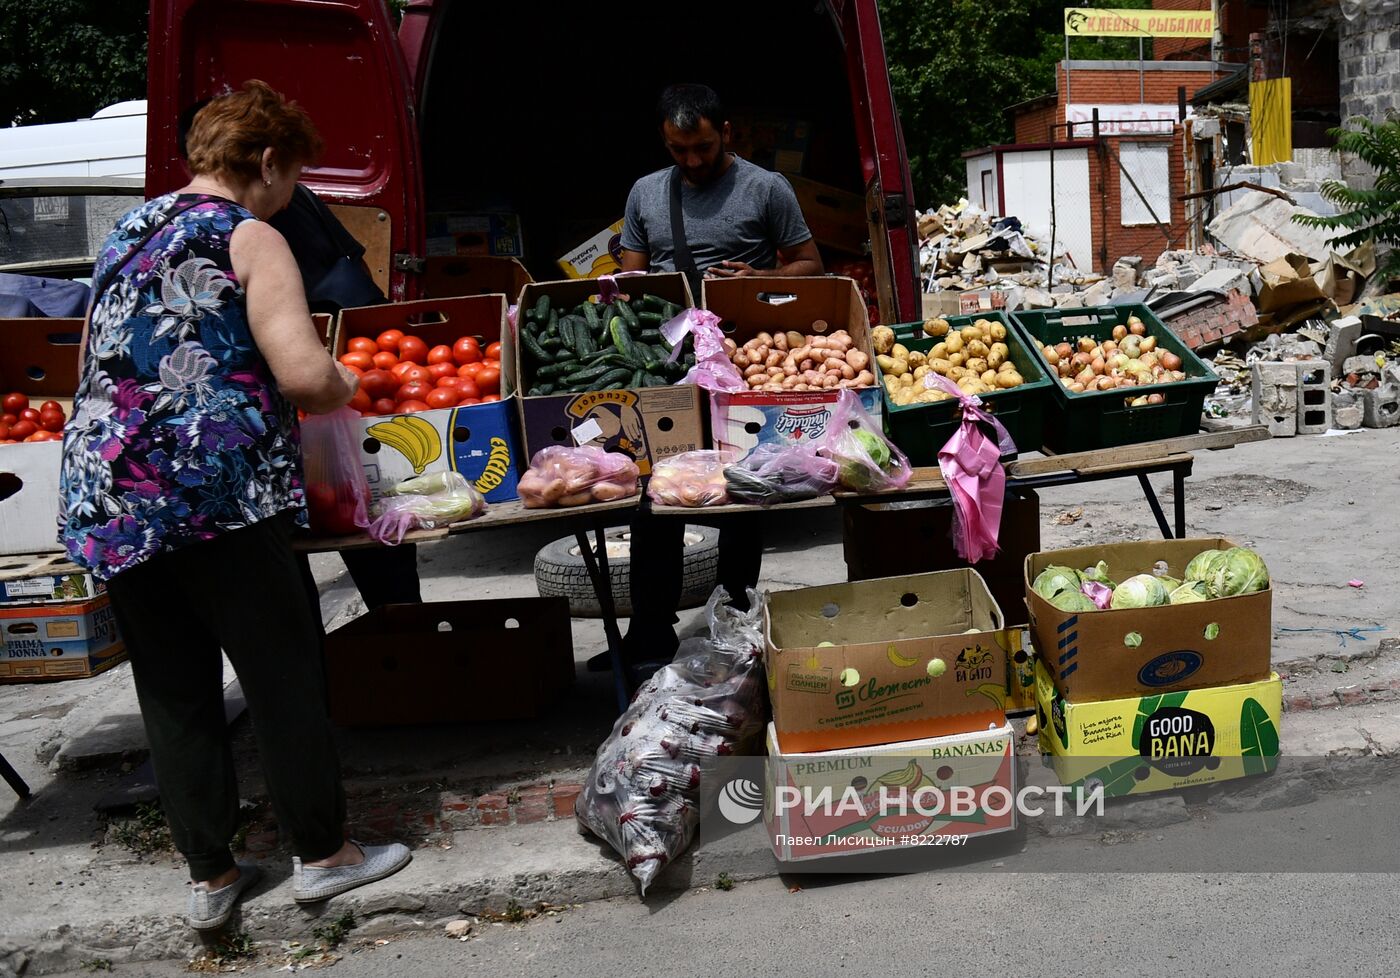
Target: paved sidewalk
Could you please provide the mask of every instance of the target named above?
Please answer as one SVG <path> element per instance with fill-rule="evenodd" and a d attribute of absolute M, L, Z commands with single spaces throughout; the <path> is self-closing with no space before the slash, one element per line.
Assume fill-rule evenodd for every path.
<path fill-rule="evenodd" d="M 437 926 L 449 918 L 537 903 L 574 903 L 635 892 L 625 870 L 605 849 L 575 832 L 571 799 L 613 717 L 609 677 L 580 671 L 577 685 L 548 722 L 341 732 L 353 831 L 363 839 L 404 838 L 416 846 L 414 865 L 393 879 L 338 898 L 313 917 L 290 902 L 289 861 L 266 805 L 247 724 L 236 729 L 237 751 L 249 810 L 243 844 L 270 876 L 246 905 L 241 925 L 255 940 L 295 940 L 347 909 L 360 921 L 357 938 Z M 1384 760 L 1400 751 L 1400 648 L 1395 644 L 1400 534 L 1393 517 L 1400 458 L 1400 429 L 1344 436 L 1283 439 L 1198 456 L 1195 475 L 1187 482 L 1189 527 L 1194 535 L 1223 535 L 1256 546 L 1269 562 L 1275 589 L 1275 663 L 1286 680 L 1282 735 L 1286 754 Z M 170 854 L 131 851 L 159 838 L 158 819 L 132 827 L 103 820 L 92 809 L 144 755 L 144 742 L 127 667 L 90 681 L 0 688 L 0 746 L 36 791 L 28 804 L 0 792 L 0 975 L 24 963 L 30 975 L 78 967 L 84 960 L 138 960 L 187 956 L 196 944 L 182 924 L 184 870 Z M 531 596 L 533 554 L 560 531 L 546 527 L 457 538 L 420 550 L 427 599 Z M 1046 547 L 1153 537 L 1156 528 L 1133 480 L 1042 491 L 1042 536 Z M 777 589 L 844 580 L 838 513 L 806 513 L 772 519 L 764 586 Z M 775 874 L 776 867 L 761 846 L 736 840 L 742 851 L 702 852 L 663 873 L 657 887 L 663 892 L 708 883 L 721 868 L 737 878 Z M 337 557 L 316 557 L 326 619 L 332 627 L 360 611 Z M 604 647 L 596 621 L 574 621 L 575 655 L 580 663 Z M 688 612 L 682 628 L 697 630 L 699 612 Z"/>

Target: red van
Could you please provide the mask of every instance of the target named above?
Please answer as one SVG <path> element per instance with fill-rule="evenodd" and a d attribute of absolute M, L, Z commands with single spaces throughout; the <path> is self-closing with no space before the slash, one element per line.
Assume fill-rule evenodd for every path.
<path fill-rule="evenodd" d="M 626 0 L 588 8 L 562 4 L 411 0 L 397 29 L 383 0 L 152 0 L 149 42 L 147 193 L 167 193 L 187 180 L 177 149 L 176 121 L 183 107 L 251 77 L 262 78 L 306 107 L 326 142 L 324 158 L 304 181 L 334 204 L 398 299 L 415 297 L 422 260 L 465 215 L 509 214 L 491 232 L 499 253 L 518 243 L 523 261 L 537 279 L 562 278 L 557 260 L 619 219 L 633 180 L 670 163 L 652 122 L 659 89 L 673 80 L 702 81 L 717 89 L 741 126 L 777 145 L 785 171 L 801 170 L 799 197 L 836 210 L 835 227 L 816 235 L 857 247 L 863 206 L 883 321 L 908 321 L 920 316 L 916 233 L 907 159 L 889 84 L 876 0 L 769 0 L 763 3 L 682 5 Z"/>

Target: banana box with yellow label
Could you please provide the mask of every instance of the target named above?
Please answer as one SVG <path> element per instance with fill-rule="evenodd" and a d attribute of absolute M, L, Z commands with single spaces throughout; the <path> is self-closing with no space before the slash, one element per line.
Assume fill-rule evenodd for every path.
<path fill-rule="evenodd" d="M 1036 662 L 1036 686 L 1040 749 L 1050 757 L 1057 777 L 1065 785 L 1103 786 L 1105 798 L 1169 790 L 1267 773 L 1275 768 L 1280 748 L 1281 682 L 1277 674 L 1258 682 L 1177 691 L 1104 701 L 1068 702 L 1057 690 L 1043 663 Z"/>
<path fill-rule="evenodd" d="M 971 837 L 1000 833 L 1015 829 L 1016 766 L 1013 728 L 1005 722 L 984 731 L 869 747 L 808 753 L 784 753 L 778 732 L 770 722 L 767 732 L 767 780 L 764 796 L 764 818 L 774 852 L 779 861 L 788 862 L 960 843 Z"/>
<path fill-rule="evenodd" d="M 361 459 L 375 503 L 383 492 L 410 478 L 440 471 L 460 471 L 491 504 L 518 499 L 518 476 L 523 463 L 515 394 L 512 344 L 502 342 L 501 400 L 470 406 L 429 410 L 413 414 L 361 417 Z M 475 336 L 483 347 L 505 335 L 507 300 L 503 293 L 467 297 L 432 299 L 341 310 L 335 332 L 334 353 L 341 355 L 350 336 L 375 336 L 389 328 L 420 337 L 430 348 L 442 344 L 450 346 L 463 336 Z"/>

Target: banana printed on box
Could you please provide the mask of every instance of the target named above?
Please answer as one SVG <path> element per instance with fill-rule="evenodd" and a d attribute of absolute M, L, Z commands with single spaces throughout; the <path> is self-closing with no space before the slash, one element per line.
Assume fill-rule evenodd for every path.
<path fill-rule="evenodd" d="M 513 397 L 503 401 L 382 418 L 362 418 L 361 458 L 375 502 L 383 493 L 404 480 L 437 470 L 460 471 L 491 504 L 518 499 L 517 484 L 522 459 L 516 447 L 520 441 Z"/>

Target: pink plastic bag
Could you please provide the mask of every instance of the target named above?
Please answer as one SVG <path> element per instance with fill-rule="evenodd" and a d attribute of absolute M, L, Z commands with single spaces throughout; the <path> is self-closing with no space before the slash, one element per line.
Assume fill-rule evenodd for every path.
<path fill-rule="evenodd" d="M 368 526 L 371 494 L 360 458 L 359 414 L 348 406 L 327 414 L 309 415 L 300 424 L 304 467 L 306 503 L 312 532 L 323 535 L 349 535 L 358 533 Z"/>
<path fill-rule="evenodd" d="M 733 363 L 724 347 L 724 336 L 719 327 L 720 318 L 708 310 L 688 309 L 661 327 L 662 336 L 673 346 L 671 359 L 675 359 L 681 348 L 683 337 L 688 334 L 692 336 L 696 362 L 680 383 L 693 384 L 707 390 L 733 393 L 749 390 L 748 386 L 739 370 Z"/>
<path fill-rule="evenodd" d="M 834 462 L 817 454 L 815 443 L 810 442 L 788 445 L 769 442 L 758 445 L 747 457 L 725 469 L 725 477 L 732 502 L 767 505 L 816 497 L 832 492 L 838 484 L 839 466 Z"/>
<path fill-rule="evenodd" d="M 653 502 L 663 505 L 694 507 L 725 505 L 730 501 L 724 471 L 733 459 L 731 453 L 714 450 L 697 450 L 676 455 L 655 463 L 648 484 L 648 495 Z"/>
<path fill-rule="evenodd" d="M 925 387 L 945 390 L 960 401 L 962 408 L 961 424 L 939 453 L 939 466 L 952 497 L 957 518 L 954 527 L 955 545 L 960 556 L 971 564 L 995 556 L 999 549 L 999 530 L 1005 492 L 1006 474 L 999 460 L 1006 446 L 1015 447 L 1001 423 L 984 410 L 978 397 L 964 393 L 957 385 L 931 371 L 924 379 Z M 998 441 L 992 441 L 979 422 L 992 425 L 998 434 Z"/>
<path fill-rule="evenodd" d="M 843 487 L 857 492 L 890 490 L 903 487 L 910 479 L 912 470 L 906 456 L 886 438 L 881 427 L 865 409 L 858 394 L 848 388 L 840 390 L 835 408 L 818 443 L 819 453 L 839 464 L 839 481 Z"/>
<path fill-rule="evenodd" d="M 536 453 L 529 468 L 519 482 L 518 491 L 525 508 L 548 508 L 577 506 L 626 498 L 638 494 L 639 469 L 629 456 L 592 446 L 572 448 L 565 446 L 550 446 Z"/>
<path fill-rule="evenodd" d="M 481 493 L 460 472 L 444 471 L 408 480 L 398 485 L 381 499 L 377 508 L 378 514 L 368 527 L 369 536 L 386 545 L 399 545 L 409 530 L 443 527 L 473 519 L 486 510 L 486 502 Z"/>

